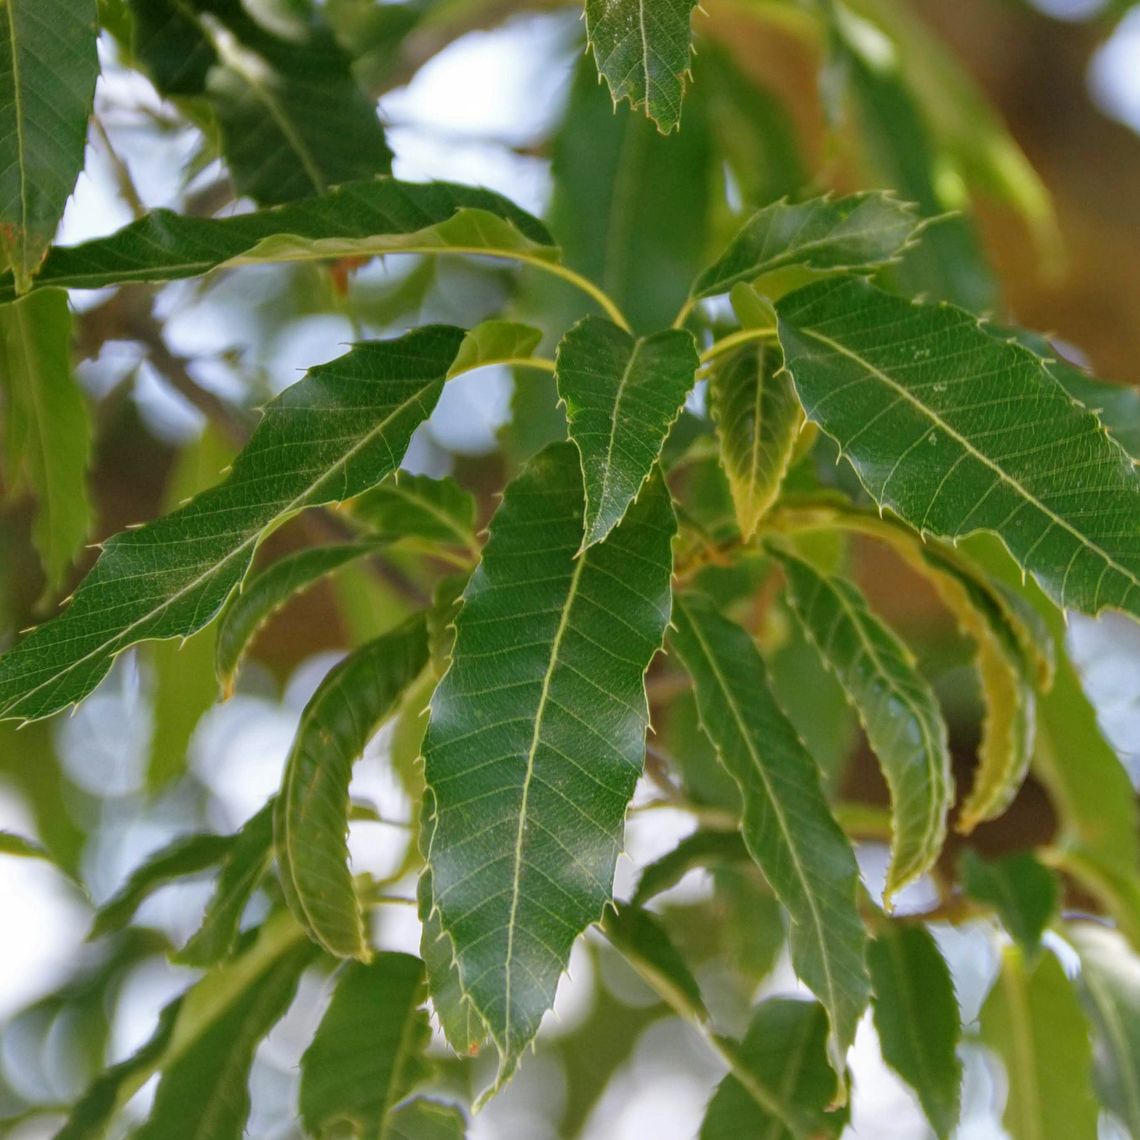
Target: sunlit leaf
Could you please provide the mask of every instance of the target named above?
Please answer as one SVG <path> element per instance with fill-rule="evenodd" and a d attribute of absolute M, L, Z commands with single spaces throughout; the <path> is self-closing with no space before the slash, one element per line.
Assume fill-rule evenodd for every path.
<path fill-rule="evenodd" d="M 818 1003 L 788 999 L 769 999 L 757 1007 L 743 1042 L 735 1049 L 747 1086 L 734 1071 L 723 1079 L 710 1102 L 700 1132 L 701 1140 L 720 1140 L 725 1137 L 763 1136 L 772 1140 L 796 1140 L 803 1136 L 837 1137 L 848 1120 L 848 1110 L 828 1111 L 837 1096 L 837 1079 L 828 1062 L 828 1016 Z"/>
<path fill-rule="evenodd" d="M 83 164 L 87 130 L 99 68 L 96 50 L 97 25 L 95 0 L 6 0 L 0 26 L 0 255 L 0 264 L 11 264 L 19 289 L 26 289 L 56 231 Z"/>
<path fill-rule="evenodd" d="M 818 769 L 771 694 L 763 661 L 750 636 L 718 613 L 706 599 L 688 593 L 675 599 L 674 630 L 669 640 L 693 680 L 703 728 L 717 748 L 721 762 L 739 785 L 744 803 L 743 840 L 792 918 L 792 959 L 797 973 L 821 1000 L 831 1020 L 829 1054 L 836 1073 L 843 1073 L 843 1059 L 870 994 L 864 962 L 865 932 L 856 908 L 857 869 L 851 847 L 836 823 L 823 796 Z"/>
<path fill-rule="evenodd" d="M 312 938 L 334 955 L 368 960 L 370 954 L 360 906 L 348 866 L 347 835 L 351 772 L 354 763 L 381 722 L 395 710 L 401 697 L 428 663 L 427 629 L 422 615 L 417 615 L 399 627 L 356 650 L 330 671 L 304 709 L 286 765 L 274 812 L 274 836 L 283 885 L 290 908 Z"/>
<path fill-rule="evenodd" d="M 955 1053 L 961 1030 L 959 1009 L 950 972 L 931 934 L 921 926 L 884 925 L 868 947 L 868 960 L 874 992 L 874 1018 L 884 1060 L 916 1091 L 923 1109 L 939 1137 L 949 1136 L 959 1119 L 962 1067 Z"/>
<path fill-rule="evenodd" d="M 720 258 L 698 276 L 692 287 L 692 296 L 697 298 L 727 292 L 738 282 L 754 282 L 791 266 L 819 274 L 840 271 L 868 271 L 898 257 L 914 239 L 919 221 L 912 207 L 883 192 L 871 191 L 840 198 L 816 198 L 800 203 L 776 202 L 761 209 L 745 224 Z"/>
<path fill-rule="evenodd" d="M 1059 900 L 1059 885 L 1055 873 L 1042 865 L 1031 853 L 1023 852 L 993 860 L 982 859 L 973 849 L 963 851 L 961 862 L 961 881 L 967 893 L 974 899 L 994 908 L 1006 930 L 1021 948 L 1027 959 L 1031 960 L 1038 951 L 1043 933 L 1056 912 Z"/>
<path fill-rule="evenodd" d="M 560 342 L 556 360 L 556 377 L 559 396 L 567 408 L 570 436 L 580 452 L 586 495 L 584 548 L 604 539 L 623 517 L 653 470 L 672 424 L 680 413 L 686 394 L 695 382 L 698 359 L 694 337 L 684 330 L 669 330 L 638 340 L 603 318 L 587 317 L 570 329 Z"/>
<path fill-rule="evenodd" d="M 43 564 L 49 590 L 55 591 L 87 537 L 93 518 L 87 490 L 87 471 L 90 448 L 88 415 L 84 396 L 74 378 L 71 365 L 71 318 L 65 292 L 53 289 L 0 306 L 0 394 L 4 402 L 5 481 L 10 491 L 28 490 L 36 500 L 37 509 L 31 534 Z"/>
<path fill-rule="evenodd" d="M 859 717 L 871 747 L 880 762 L 891 793 L 893 838 L 885 891 L 886 898 L 930 869 L 940 853 L 945 838 L 947 814 L 955 799 L 945 724 L 935 695 L 920 673 L 908 648 L 873 614 L 859 589 L 845 579 L 822 575 L 806 562 L 784 551 L 776 552 L 785 573 L 791 607 L 828 668 L 835 673 Z"/>
<path fill-rule="evenodd" d="M 634 109 L 643 109 L 664 134 L 680 126 L 682 100 L 689 71 L 691 50 L 690 18 L 697 0 L 662 0 L 654 4 L 646 0 L 587 0 L 585 7 L 587 34 L 600 73 L 607 81 L 615 103 L 627 98 Z"/>
<path fill-rule="evenodd" d="M 323 196 L 288 205 L 219 219 L 197 218 L 158 208 L 110 235 L 75 246 L 54 246 L 37 279 L 37 284 L 89 288 L 134 282 L 165 281 L 201 275 L 222 266 L 374 256 L 389 253 L 466 253 L 552 260 L 557 256 L 548 233 L 540 222 L 491 191 L 442 182 L 417 184 L 384 178 L 343 184 Z M 0 277 L 0 300 L 12 299 L 12 281 Z"/>
<path fill-rule="evenodd" d="M 570 443 L 546 447 L 508 487 L 494 518 L 483 557 L 464 594 L 450 669 L 435 692 L 423 757 L 434 810 L 424 818 L 434 909 L 452 942 L 463 992 L 487 1026 L 501 1056 L 500 1081 L 510 1075 L 550 1005 L 573 942 L 609 901 L 625 811 L 641 768 L 648 716 L 643 675 L 660 645 L 669 614 L 670 546 L 675 527 L 669 497 L 659 476 L 653 478 L 609 537 L 580 554 L 584 496 L 578 452 Z"/>
<path fill-rule="evenodd" d="M 1091 1092 L 1092 1056 L 1087 1023 L 1072 985 L 1054 954 L 1042 953 L 1032 968 L 1027 967 L 1019 949 L 1009 945 L 1002 955 L 1000 974 L 980 1014 L 981 1040 L 1003 1060 L 1008 1082 L 1008 1094 L 1002 1121 L 1014 1137 L 1063 1137 L 1075 1140 L 1096 1140 L 1098 1107 Z"/>
<path fill-rule="evenodd" d="M 424 1052 L 432 1033 L 422 1005 L 426 997 L 423 962 L 407 954 L 386 952 L 377 954 L 369 964 L 351 963 L 339 974 L 331 1003 L 301 1061 L 300 1118 L 311 1135 L 322 1136 L 347 1127 L 358 1140 L 382 1140 L 393 1135 L 388 1123 L 393 1108 L 431 1072 Z"/>
<path fill-rule="evenodd" d="M 1075 404 L 1026 349 L 988 337 L 971 315 L 949 306 L 923 306 L 883 292 L 862 280 L 845 279 L 817 284 L 790 295 L 778 305 L 786 362 L 808 416 L 836 439 L 874 499 L 923 532 L 956 539 L 982 529 L 997 533 L 1015 558 L 1058 603 L 1095 614 L 1110 605 L 1140 615 L 1140 535 L 1130 524 L 1140 510 L 1140 474 L 1095 418 Z"/>
<path fill-rule="evenodd" d="M 112 538 L 64 613 L 33 632 L 0 660 L 0 717 L 43 717 L 84 697 L 104 677 L 117 653 L 138 641 L 189 635 L 210 621 L 245 575 L 264 532 L 305 507 L 342 500 L 367 490 L 396 467 L 415 428 L 431 413 L 462 338 L 461 330 L 432 325 L 393 341 L 363 343 L 331 364 L 316 367 L 267 406 L 264 418 L 225 481 L 170 516 Z"/>
<path fill-rule="evenodd" d="M 1119 1117 L 1132 1135 L 1140 1135 L 1140 959 L 1116 931 L 1090 923 L 1074 923 L 1066 929 L 1080 956 L 1081 972 L 1077 982 L 1078 992 L 1089 1015 L 1094 1031 L 1094 1081 L 1104 1105 Z"/>

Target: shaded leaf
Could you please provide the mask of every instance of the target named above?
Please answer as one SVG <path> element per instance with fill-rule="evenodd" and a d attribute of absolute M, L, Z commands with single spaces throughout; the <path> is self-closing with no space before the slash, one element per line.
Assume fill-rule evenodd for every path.
<path fill-rule="evenodd" d="M 206 968 L 230 954 L 237 940 L 241 918 L 250 897 L 268 868 L 273 850 L 273 801 L 271 800 L 239 829 L 223 859 L 213 894 L 206 908 L 201 926 L 174 958 L 177 963 Z"/>
<path fill-rule="evenodd" d="M 961 1031 L 960 1015 L 951 975 L 934 939 L 924 927 L 884 924 L 868 948 L 868 963 L 875 995 L 873 1000 L 874 1018 L 884 1060 L 915 1090 L 926 1115 L 939 1137 L 949 1136 L 959 1122 L 962 1067 L 955 1052 Z"/>
<path fill-rule="evenodd" d="M 260 538 L 266 531 L 304 507 L 343 500 L 368 489 L 396 467 L 415 428 L 431 413 L 462 337 L 460 330 L 430 325 L 395 341 L 363 343 L 332 363 L 317 367 L 267 406 L 264 418 L 224 482 L 171 515 L 111 539 L 66 611 L 35 631 L 0 659 L 0 717 L 42 717 L 84 697 L 103 678 L 115 656 L 130 645 L 147 639 L 187 636 L 207 623 L 245 576 Z"/>
<path fill-rule="evenodd" d="M 734 1072 L 722 1079 L 709 1105 L 700 1132 L 701 1140 L 720 1140 L 725 1137 L 763 1136 L 772 1140 L 789 1140 L 806 1136 L 837 1137 L 849 1119 L 847 1110 L 828 1112 L 837 1094 L 837 1082 L 828 1060 L 828 1015 L 818 1003 L 788 999 L 769 999 L 757 1007 L 744 1040 L 735 1049 L 738 1062 L 748 1081 L 748 1088 Z"/>
<path fill-rule="evenodd" d="M 1002 1058 L 1008 1081 L 1008 1096 L 1002 1120 L 1012 1137 L 1063 1137 L 1074 1140 L 1096 1140 L 1098 1107 L 1091 1091 L 1092 1056 L 1087 1024 L 1072 986 L 1054 954 L 1041 953 L 1034 967 L 1028 969 L 1018 948 L 1009 945 L 1003 952 L 999 977 L 980 1014 L 981 1040 Z"/>
<path fill-rule="evenodd" d="M 0 254 L 0 264 L 11 264 L 19 290 L 26 289 L 56 231 L 83 164 L 87 130 L 99 68 L 96 50 L 97 25 L 95 0 L 6 0 L 4 18 L 0 20 Z"/>
<path fill-rule="evenodd" d="M 301 1060 L 300 1117 L 311 1135 L 320 1136 L 348 1126 L 359 1140 L 381 1140 L 394 1134 L 389 1124 L 392 1109 L 431 1072 L 424 1053 L 432 1032 L 422 1006 L 426 996 L 423 962 L 403 953 L 385 952 L 377 954 L 369 964 L 349 963 L 339 975 L 331 1003 Z"/>
<path fill-rule="evenodd" d="M 1081 971 L 1076 985 L 1094 1029 L 1094 1082 L 1104 1106 L 1117 1115 L 1132 1135 L 1140 1135 L 1140 959 L 1117 932 L 1091 923 L 1075 923 L 1066 929 L 1080 956 Z"/>
<path fill-rule="evenodd" d="M 798 976 L 819 996 L 831 1020 L 829 1054 L 836 1073 L 843 1073 L 843 1059 L 870 994 L 864 962 L 865 932 L 856 908 L 857 869 L 851 847 L 836 823 L 823 796 L 818 770 L 771 694 L 763 661 L 748 633 L 718 614 L 707 600 L 687 593 L 675 599 L 675 628 L 670 640 L 694 683 L 702 727 L 717 748 L 719 759 L 740 787 L 744 803 L 743 836 L 747 847 L 792 918 L 792 960 Z"/>
<path fill-rule="evenodd" d="M 1095 417 L 1076 406 L 1028 350 L 990 338 L 971 315 L 948 306 L 922 306 L 882 292 L 864 281 L 849 279 L 817 284 L 793 294 L 779 303 L 780 335 L 788 366 L 808 416 L 836 439 L 874 499 L 923 532 L 956 539 L 981 529 L 997 532 L 1016 560 L 1060 603 L 1094 614 L 1111 605 L 1140 615 L 1140 537 L 1128 525 L 1140 508 L 1140 479 L 1124 452 L 1109 439 Z"/>
<path fill-rule="evenodd" d="M 133 282 L 167 281 L 197 276 L 223 266 L 373 256 L 388 253 L 469 253 L 551 261 L 556 254 L 544 225 L 499 195 L 488 191 L 442 182 L 416 184 L 383 178 L 344 184 L 322 196 L 293 204 L 219 219 L 197 218 L 158 208 L 108 236 L 70 247 L 55 246 L 43 265 L 36 284 L 88 289 Z M 0 276 L 0 300 L 12 299 L 12 284 Z"/>
<path fill-rule="evenodd" d="M 848 580 L 819 574 L 810 564 L 784 551 L 775 552 L 787 579 L 787 596 L 798 620 L 816 647 L 826 667 L 836 674 L 860 720 L 889 785 L 893 807 L 891 857 L 884 894 L 886 898 L 930 869 L 940 853 L 946 834 L 946 817 L 955 799 L 947 730 L 934 693 L 918 671 L 913 655 L 894 633 L 873 614 L 861 592 Z"/>
<path fill-rule="evenodd" d="M 690 65 L 691 45 L 690 18 L 697 0 L 663 0 L 655 4 L 646 0 L 587 0 L 585 7 L 587 34 L 601 76 L 605 78 L 616 104 L 623 99 L 628 99 L 633 110 L 643 109 L 665 134 L 680 126 L 682 99 Z"/>
<path fill-rule="evenodd" d="M 357 649 L 330 671 L 304 709 L 288 759 L 274 811 L 274 836 L 283 885 L 289 905 L 309 935 L 332 954 L 366 960 L 370 957 L 362 913 L 348 866 L 347 842 L 350 779 L 353 765 L 382 721 L 395 710 L 404 692 L 422 671 L 428 660 L 427 630 L 423 616 L 418 614 L 394 630 Z"/>
<path fill-rule="evenodd" d="M 993 907 L 997 912 L 1005 929 L 1020 947 L 1029 961 L 1039 950 L 1042 935 L 1056 912 L 1060 898 L 1059 885 L 1055 873 L 1045 867 L 1028 851 L 992 860 L 982 859 L 972 848 L 962 852 L 960 867 L 961 882 L 968 894 L 976 900 Z"/>
<path fill-rule="evenodd" d="M 348 508 L 353 517 L 373 531 L 378 538 L 394 541 L 411 538 L 425 540 L 433 550 L 439 544 L 462 547 L 468 556 L 478 556 L 479 547 L 474 534 L 476 505 L 473 496 L 449 478 L 435 479 L 422 475 L 410 475 L 402 471 L 349 503 Z"/>
<path fill-rule="evenodd" d="M 583 494 L 579 457 L 572 444 L 551 444 L 509 485 L 491 526 L 483 557 L 464 594 L 450 668 L 434 694 L 424 747 L 425 773 L 434 809 L 424 820 L 435 912 L 454 947 L 463 993 L 486 1024 L 501 1056 L 500 1083 L 513 1071 L 550 1005 L 575 938 L 600 915 L 610 897 L 625 811 L 641 768 L 648 716 L 643 679 L 668 623 L 673 515 L 661 476 L 655 476 L 611 536 L 580 554 Z"/>
<path fill-rule="evenodd" d="M 3 396 L 6 458 L 4 476 L 10 491 L 28 490 L 36 499 L 37 509 L 32 528 L 32 538 L 41 559 L 50 591 L 56 590 L 86 539 L 93 519 L 87 488 L 90 434 L 85 398 L 72 373 L 70 344 L 72 321 L 65 292 L 52 289 L 0 306 L 0 392 Z M 26 7 L 17 1 L 15 9 Z"/>
<path fill-rule="evenodd" d="M 727 476 L 742 537 L 751 540 L 760 521 L 775 500 L 790 463 L 796 441 L 803 424 L 803 415 L 778 345 L 759 343 L 744 347 L 715 369 L 709 384 L 709 405 L 720 442 L 720 457 Z"/>
<path fill-rule="evenodd" d="M 655 467 L 670 428 L 680 413 L 687 393 L 694 383 L 699 360 L 693 335 L 684 330 L 669 330 L 638 340 L 603 318 L 587 317 L 570 329 L 559 344 L 556 361 L 556 379 L 560 399 L 566 406 L 570 436 L 580 452 L 586 495 L 583 549 L 604 539 L 623 517 Z"/>
<path fill-rule="evenodd" d="M 461 1109 L 453 1105 L 442 1103 L 426 1097 L 413 1098 L 389 1116 L 387 1140 L 462 1140 L 466 1135 L 466 1120 Z"/>
<path fill-rule="evenodd" d="M 1140 391 L 1134 385 L 1102 381 L 1064 360 L 1055 359 L 1046 361 L 1046 370 L 1069 394 L 1095 413 L 1110 433 L 1132 457 L 1135 461 L 1140 462 Z"/>
<path fill-rule="evenodd" d="M 757 211 L 734 238 L 722 256 L 698 276 L 692 287 L 692 297 L 699 298 L 727 292 L 738 282 L 757 282 L 771 274 L 792 267 L 815 272 L 867 271 L 897 258 L 915 238 L 919 222 L 913 208 L 882 191 L 870 191 L 839 198 L 816 198 L 800 203 L 776 202 Z"/>
<path fill-rule="evenodd" d="M 374 551 L 375 547 L 367 542 L 304 549 L 282 557 L 263 570 L 251 576 L 230 599 L 223 612 L 217 629 L 213 665 L 224 699 L 228 699 L 233 693 L 238 672 L 249 647 L 265 624 L 293 598 L 327 575 L 351 561 Z"/>
<path fill-rule="evenodd" d="M 697 868 L 715 868 L 723 866 L 734 866 L 750 861 L 751 857 L 739 833 L 734 831 L 698 830 L 682 839 L 674 848 L 642 870 L 632 902 L 640 906 L 655 896 L 677 885 L 688 872 Z"/>

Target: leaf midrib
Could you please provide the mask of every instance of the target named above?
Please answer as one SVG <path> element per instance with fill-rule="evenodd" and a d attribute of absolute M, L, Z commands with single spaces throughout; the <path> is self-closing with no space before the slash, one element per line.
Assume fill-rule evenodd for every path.
<path fill-rule="evenodd" d="M 20 261 L 24 262 L 26 255 L 28 224 L 28 206 L 27 175 L 25 155 L 27 149 L 24 128 L 23 98 L 15 13 L 15 0 L 6 0 L 7 15 L 11 48 L 13 91 L 13 100 L 16 113 L 16 127 L 20 189 L 21 226 L 14 244 L 20 247 Z M 27 269 L 23 263 L 18 271 L 13 256 L 13 272 L 17 278 Z"/>

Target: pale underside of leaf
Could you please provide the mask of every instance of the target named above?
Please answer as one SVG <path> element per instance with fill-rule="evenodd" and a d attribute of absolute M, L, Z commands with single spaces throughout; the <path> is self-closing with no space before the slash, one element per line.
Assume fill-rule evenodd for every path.
<path fill-rule="evenodd" d="M 550 1006 L 573 942 L 609 902 L 625 811 L 642 765 L 648 716 L 643 673 L 660 646 L 668 616 L 674 519 L 661 476 L 655 476 L 608 538 L 580 553 L 584 496 L 578 452 L 570 443 L 549 445 L 509 486 L 491 525 L 483 559 L 465 591 L 450 668 L 434 694 L 423 752 L 433 811 L 424 821 L 435 916 L 452 945 L 463 995 L 486 1025 L 500 1055 L 500 1083 L 511 1074 Z"/>
<path fill-rule="evenodd" d="M 909 649 L 873 614 L 853 583 L 821 574 L 807 563 L 787 553 L 776 552 L 787 576 L 789 600 L 798 620 L 826 664 L 837 676 L 865 729 L 871 748 L 879 759 L 891 791 L 893 839 L 884 897 L 888 897 L 929 870 L 940 854 L 946 833 L 946 817 L 955 797 L 946 729 L 934 692 L 918 672 Z"/>
<path fill-rule="evenodd" d="M 1093 614 L 1111 606 L 1140 616 L 1140 474 L 1092 413 L 1075 404 L 1027 349 L 989 337 L 970 314 L 947 305 L 918 305 L 880 291 L 861 279 L 840 279 L 801 289 L 778 304 L 784 357 L 808 416 L 835 438 L 873 498 L 922 532 L 956 539 L 984 529 L 998 534 L 1012 555 L 1058 604 Z"/>
<path fill-rule="evenodd" d="M 694 338 L 683 330 L 669 330 L 638 340 L 603 318 L 587 317 L 569 330 L 559 345 L 556 362 L 556 378 L 559 396 L 566 407 L 570 434 L 581 455 L 586 498 L 584 548 L 602 540 L 618 524 L 655 467 L 669 429 L 680 413 L 699 364 Z"/>
<path fill-rule="evenodd" d="M 834 1071 L 844 1073 L 844 1058 L 870 994 L 863 955 L 867 936 L 856 908 L 857 869 L 852 849 L 833 817 L 824 798 L 818 769 L 770 692 L 763 662 L 749 635 L 716 612 L 709 601 L 695 595 L 682 595 L 675 600 L 675 628 L 669 639 L 693 679 L 702 727 L 717 749 L 720 760 L 741 789 L 744 801 L 743 837 L 751 853 L 792 918 L 792 957 L 797 973 L 821 1000 L 831 1019 L 829 1053 Z"/>
<path fill-rule="evenodd" d="M 349 872 L 347 842 L 350 779 L 353 765 L 382 720 L 395 710 L 401 697 L 426 666 L 428 658 L 427 631 L 423 615 L 418 615 L 352 653 L 328 674 L 305 708 L 289 755 L 275 808 L 274 835 L 283 888 L 292 911 L 312 938 L 332 954 L 368 960 L 370 956 L 361 907 Z"/>
<path fill-rule="evenodd" d="M 271 528 L 306 507 L 350 499 L 381 480 L 398 465 L 414 430 L 432 411 L 463 335 L 460 330 L 430 325 L 395 341 L 363 343 L 332 363 L 317 367 L 268 405 L 264 418 L 226 480 L 170 516 L 112 538 L 65 612 L 32 633 L 0 660 L 0 717 L 40 718 L 81 699 L 100 681 L 119 652 L 138 641 L 187 636 L 206 625 L 246 574 L 259 540 Z"/>

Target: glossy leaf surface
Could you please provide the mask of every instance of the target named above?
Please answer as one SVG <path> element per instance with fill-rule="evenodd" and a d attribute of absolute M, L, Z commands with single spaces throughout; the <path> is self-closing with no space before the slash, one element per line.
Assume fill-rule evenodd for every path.
<path fill-rule="evenodd" d="M 450 668 L 435 692 L 423 752 L 433 811 L 424 821 L 435 913 L 452 942 L 463 992 L 487 1027 L 501 1055 L 500 1080 L 510 1074 L 550 1006 L 573 941 L 609 901 L 625 811 L 641 768 L 648 716 L 643 679 L 668 623 L 673 514 L 663 482 L 656 475 L 608 538 L 580 553 L 584 496 L 578 452 L 570 443 L 549 445 L 508 487 L 492 524 L 482 560 L 465 591 Z"/>
<path fill-rule="evenodd" d="M 113 538 L 63 614 L 31 634 L 0 660 L 0 717 L 42 717 L 84 697 L 103 678 L 116 654 L 138 641 L 190 635 L 211 620 L 246 573 L 259 540 L 268 529 L 305 507 L 347 499 L 377 483 L 397 465 L 415 428 L 432 411 L 462 337 L 460 330 L 432 325 L 394 341 L 363 343 L 333 363 L 317 367 L 267 406 L 264 418 L 225 481 L 172 515 Z"/>
<path fill-rule="evenodd" d="M 772 695 L 761 656 L 746 632 L 716 612 L 709 600 L 688 593 L 677 598 L 670 642 L 693 680 L 702 727 L 716 747 L 721 762 L 739 786 L 744 803 L 743 832 L 745 843 L 792 919 L 792 955 L 795 971 L 821 1000 L 831 1020 L 829 1052 L 836 1072 L 843 1072 L 843 1058 L 868 999 L 869 988 L 864 961 L 866 935 L 854 901 L 858 875 L 853 853 L 824 799 L 818 770 Z"/>
<path fill-rule="evenodd" d="M 560 399 L 566 405 L 570 435 L 580 452 L 586 495 L 584 548 L 604 539 L 623 517 L 654 469 L 669 430 L 680 413 L 686 395 L 695 382 L 698 359 L 693 335 L 681 330 L 669 330 L 638 340 L 603 318 L 588 317 L 574 326 L 561 340 L 556 359 L 556 380 Z"/>

